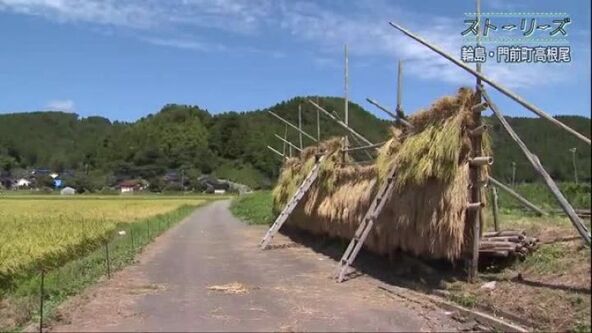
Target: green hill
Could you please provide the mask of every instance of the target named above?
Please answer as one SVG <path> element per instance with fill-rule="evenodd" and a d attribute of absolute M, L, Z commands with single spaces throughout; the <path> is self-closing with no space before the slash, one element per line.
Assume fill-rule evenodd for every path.
<path fill-rule="evenodd" d="M 326 109 L 339 115 L 343 115 L 344 102 L 342 98 L 313 96 L 295 98 L 281 102 L 267 109 L 248 112 L 228 112 L 214 115 L 196 106 L 168 104 L 154 115 L 149 115 L 132 123 L 113 122 L 101 117 L 80 118 L 77 114 L 57 112 L 38 112 L 0 115 L 0 168 L 6 173 L 31 168 L 48 168 L 56 171 L 78 170 L 98 179 L 97 184 L 110 185 L 119 178 L 148 178 L 156 191 L 164 188 L 163 176 L 174 170 L 182 170 L 187 186 L 194 186 L 198 175 L 210 173 L 258 188 L 271 186 L 278 173 L 281 160 L 267 149 L 268 144 L 282 151 L 283 144 L 273 134 L 283 135 L 286 126 L 265 112 L 271 110 L 294 124 L 298 123 L 298 105 L 302 107 L 302 124 L 305 131 L 315 137 L 317 132 L 317 113 L 313 106 L 306 102 L 307 97 L 315 100 Z M 543 120 L 531 118 L 508 118 L 508 120 L 540 159 L 555 179 L 565 181 L 574 179 L 571 148 L 575 147 L 580 180 L 590 181 L 590 151 L 588 146 Z M 517 165 L 516 181 L 534 181 L 536 177 L 528 163 L 495 119 L 485 118 L 491 128 L 495 156 L 494 175 L 508 182 L 511 177 L 513 160 Z M 374 143 L 387 139 L 389 122 L 376 117 L 356 104 L 350 102 L 350 125 Z M 557 118 L 590 137 L 590 118 L 574 116 L 563 116 Z M 344 130 L 321 113 L 322 139 L 345 134 Z M 288 129 L 288 139 L 298 145 L 299 135 L 294 129 Z M 304 136 L 304 146 L 314 143 Z"/>

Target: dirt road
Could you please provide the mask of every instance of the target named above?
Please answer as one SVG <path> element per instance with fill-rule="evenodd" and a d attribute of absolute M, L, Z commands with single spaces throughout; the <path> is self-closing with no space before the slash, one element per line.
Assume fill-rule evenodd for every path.
<path fill-rule="evenodd" d="M 140 255 L 138 263 L 119 272 L 110 280 L 105 280 L 64 304 L 60 310 L 61 321 L 50 328 L 55 331 L 351 331 L 411 331 L 458 330 L 458 325 L 444 310 L 395 298 L 377 288 L 377 281 L 365 275 L 339 285 L 329 278 L 335 267 L 335 260 L 298 245 L 262 251 L 256 246 L 266 227 L 248 226 L 234 218 L 228 210 L 229 201 L 218 201 L 196 210 L 190 217 L 160 237 Z M 291 244 L 288 238 L 279 235 L 274 239 L 275 244 Z"/>

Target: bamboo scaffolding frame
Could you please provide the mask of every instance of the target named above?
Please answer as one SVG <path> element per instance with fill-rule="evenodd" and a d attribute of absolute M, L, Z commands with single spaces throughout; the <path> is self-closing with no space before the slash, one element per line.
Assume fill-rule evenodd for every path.
<path fill-rule="evenodd" d="M 591 239 L 590 233 L 579 217 L 574 209 L 561 192 L 555 183 L 539 161 L 538 157 L 532 153 L 507 121 L 503 115 L 492 101 L 486 91 L 482 88 L 482 94 L 484 98 L 488 103 L 493 112 L 510 136 L 518 145 L 528 160 L 543 179 L 546 185 L 555 197 L 563 210 L 569 218 L 571 222 L 580 235 L 588 245 L 590 245 Z"/>

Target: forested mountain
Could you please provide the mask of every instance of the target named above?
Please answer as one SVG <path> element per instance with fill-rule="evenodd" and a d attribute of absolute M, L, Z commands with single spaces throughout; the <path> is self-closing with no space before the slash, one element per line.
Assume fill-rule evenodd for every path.
<path fill-rule="evenodd" d="M 317 111 L 301 97 L 277 104 L 268 109 L 242 113 L 230 112 L 213 115 L 196 106 L 168 104 L 157 113 L 144 117 L 133 123 L 113 122 L 101 117 L 80 118 L 77 114 L 57 112 L 38 112 L 0 115 L 0 168 L 6 173 L 17 173 L 23 169 L 42 168 L 58 171 L 72 170 L 85 175 L 87 186 L 95 188 L 111 185 L 119 179 L 146 178 L 156 191 L 166 186 L 162 177 L 171 171 L 182 172 L 187 186 L 191 186 L 199 175 L 212 173 L 219 177 L 241 182 L 256 188 L 270 186 L 278 173 L 281 160 L 266 148 L 268 144 L 282 151 L 283 144 L 273 134 L 283 135 L 287 127 L 265 111 L 270 110 L 294 123 L 298 123 L 298 104 L 302 107 L 302 124 L 305 131 L 316 138 L 317 133 Z M 569 149 L 575 147 L 580 180 L 590 181 L 590 148 L 542 119 L 509 117 L 509 121 L 546 166 L 553 177 L 559 180 L 573 180 L 572 156 Z M 512 172 L 512 161 L 516 161 L 516 181 L 533 181 L 536 177 L 516 146 L 493 118 L 485 118 L 492 128 L 491 132 L 495 153 L 494 173 L 499 179 L 510 180 Z M 388 122 L 377 118 L 356 104 L 350 103 L 350 125 L 373 142 L 383 141 L 388 135 Z M 309 97 L 330 111 L 343 116 L 344 99 L 329 97 Z M 586 136 L 590 136 L 590 119 L 576 116 L 557 117 Z M 322 139 L 343 134 L 344 130 L 325 116 L 320 114 Z M 299 135 L 295 130 L 288 128 L 288 139 L 298 145 Z M 305 146 L 314 142 L 304 135 L 303 142 Z"/>

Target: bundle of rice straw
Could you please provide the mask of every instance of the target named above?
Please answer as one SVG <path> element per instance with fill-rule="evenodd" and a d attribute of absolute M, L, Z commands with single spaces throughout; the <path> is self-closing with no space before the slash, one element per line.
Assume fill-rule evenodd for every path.
<path fill-rule="evenodd" d="M 381 147 L 375 164 L 367 166 L 354 165 L 345 160 L 340 139 L 333 139 L 320 143 L 318 147 L 307 147 L 298 158 L 292 158 L 286 161 L 273 194 L 275 211 L 280 212 L 314 165 L 316 152 L 322 152 L 327 156 L 321 166 L 319 177 L 288 219 L 287 224 L 317 234 L 350 240 L 389 170 L 395 168 L 395 190 L 376 222 L 364 245 L 369 250 L 379 254 L 387 254 L 399 250 L 430 258 L 445 258 L 451 260 L 459 258 L 465 249 L 470 229 L 465 226 L 466 207 L 469 200 L 469 166 L 470 142 L 467 129 L 472 127 L 471 107 L 474 101 L 473 92 L 469 89 L 461 88 L 456 96 L 442 98 L 432 105 L 430 109 L 416 113 L 408 119 L 414 126 L 414 131 L 392 129 L 392 138 Z M 489 155 L 490 151 L 488 137 L 484 134 L 483 145 L 484 154 Z M 482 180 L 486 177 L 487 168 L 483 168 Z"/>

